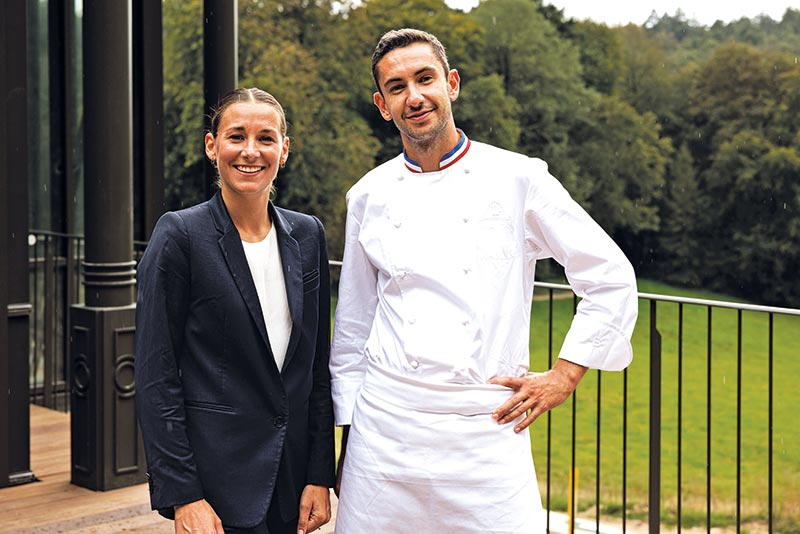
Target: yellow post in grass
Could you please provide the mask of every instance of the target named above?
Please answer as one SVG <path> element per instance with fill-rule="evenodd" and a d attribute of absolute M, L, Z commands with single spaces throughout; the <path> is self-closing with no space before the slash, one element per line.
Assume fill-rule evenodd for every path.
<path fill-rule="evenodd" d="M 568 532 L 573 534 L 575 527 L 575 512 L 577 507 L 578 497 L 579 468 L 575 468 L 570 472 L 568 490 Z"/>

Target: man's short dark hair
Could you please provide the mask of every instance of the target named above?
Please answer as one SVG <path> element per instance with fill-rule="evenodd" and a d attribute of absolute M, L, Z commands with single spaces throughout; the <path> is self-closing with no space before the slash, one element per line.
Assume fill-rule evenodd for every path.
<path fill-rule="evenodd" d="M 445 49 L 441 42 L 433 35 L 424 31 L 411 28 L 404 28 L 402 29 L 392 30 L 384 34 L 379 41 L 373 53 L 371 65 L 373 77 L 378 91 L 382 93 L 378 78 L 377 65 L 380 60 L 387 54 L 394 49 L 406 47 L 414 43 L 426 43 L 430 45 L 443 67 L 445 75 L 450 71 Z"/>

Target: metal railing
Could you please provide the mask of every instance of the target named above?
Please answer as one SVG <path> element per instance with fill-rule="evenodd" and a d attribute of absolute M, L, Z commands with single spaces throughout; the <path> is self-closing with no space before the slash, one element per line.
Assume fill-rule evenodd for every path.
<path fill-rule="evenodd" d="M 678 533 L 689 527 L 711 529 L 723 524 L 738 533 L 751 521 L 771 532 L 800 532 L 800 460 L 796 451 L 800 438 L 800 421 L 792 410 L 800 401 L 793 379 L 800 365 L 792 363 L 800 349 L 800 310 L 640 293 L 640 316 L 633 340 L 635 356 L 632 365 L 622 373 L 589 372 L 570 400 L 532 425 L 532 447 L 545 509 L 565 511 L 570 519 L 567 532 L 602 532 L 609 522 L 623 532 L 659 532 L 663 525 L 674 526 Z M 68 333 L 70 305 L 81 302 L 80 266 L 83 256 L 83 237 L 42 231 L 30 231 L 29 280 L 32 300 L 30 402 L 69 411 Z M 531 358 L 533 370 L 551 368 L 578 301 L 568 286 L 537 281 L 533 307 Z M 136 243 L 136 260 L 146 244 Z M 548 513 L 548 530 L 555 529 Z M 776 409 L 781 413 L 777 427 Z"/>
<path fill-rule="evenodd" d="M 30 323 L 29 376 L 30 398 L 31 403 L 62 411 L 69 411 L 69 389 L 70 377 L 69 354 L 69 330 L 71 305 L 85 302 L 81 274 L 81 264 L 84 258 L 84 236 L 40 230 L 30 230 L 28 236 L 29 293 L 32 303 L 32 314 Z M 147 243 L 136 241 L 134 245 L 134 259 L 139 260 Z"/>
<path fill-rule="evenodd" d="M 548 413 L 544 429 L 533 430 L 547 434 L 538 447 L 534 436 L 533 450 L 545 456 L 543 499 L 546 509 L 561 508 L 557 496 L 567 494 L 566 510 L 570 517 L 584 517 L 580 531 L 602 532 L 601 523 L 611 522 L 621 531 L 658 533 L 665 524 L 679 532 L 690 527 L 710 533 L 713 527 L 736 533 L 744 531 L 800 532 L 800 490 L 799 420 L 790 401 L 775 405 L 775 399 L 800 400 L 794 381 L 800 330 L 800 310 L 721 301 L 640 293 L 640 315 L 633 341 L 635 357 L 630 367 L 621 373 L 589 373 L 567 406 Z M 578 303 L 569 286 L 538 282 L 533 314 L 532 361 L 534 367 L 549 368 L 557 355 L 553 346 Z M 590 471 L 591 489 L 580 492 L 590 505 L 580 509 L 577 484 L 555 480 L 555 462 L 563 453 L 554 444 L 558 422 L 570 432 L 568 464 L 572 481 L 582 469 Z M 603 418 L 618 417 L 619 436 L 604 426 Z M 619 458 L 617 467 L 602 457 L 611 449 Z M 590 407 L 579 411 L 578 399 Z M 576 531 L 574 521 L 568 531 Z"/>

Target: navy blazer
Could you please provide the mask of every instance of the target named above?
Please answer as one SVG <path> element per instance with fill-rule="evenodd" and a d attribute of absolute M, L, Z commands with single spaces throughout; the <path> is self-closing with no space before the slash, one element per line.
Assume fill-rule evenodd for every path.
<path fill-rule="evenodd" d="M 227 211 L 219 191 L 211 200 L 181 211 L 165 213 L 159 220 L 138 269 L 137 334 L 135 370 L 136 402 L 146 454 L 152 508 L 173 518 L 173 506 L 205 498 L 227 526 L 250 527 L 263 521 L 273 495 L 277 494 L 282 516 L 286 522 L 298 516 L 299 497 L 306 483 L 332 487 L 335 482 L 333 420 L 328 364 L 330 331 L 330 294 L 329 271 L 324 230 L 317 218 L 268 205 L 278 242 L 293 326 L 282 370 L 277 368 L 254 284 L 239 235 Z"/>

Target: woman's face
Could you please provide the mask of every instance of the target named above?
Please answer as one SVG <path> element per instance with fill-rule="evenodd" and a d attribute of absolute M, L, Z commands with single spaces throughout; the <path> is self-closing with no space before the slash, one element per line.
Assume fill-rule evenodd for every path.
<path fill-rule="evenodd" d="M 217 166 L 223 193 L 250 196 L 265 195 L 268 199 L 270 189 L 280 167 L 288 157 L 289 139 L 281 133 L 281 118 L 277 109 L 267 103 L 249 102 L 231 104 L 222 114 L 216 137 L 210 133 L 206 134 L 205 143 L 206 154 Z"/>

